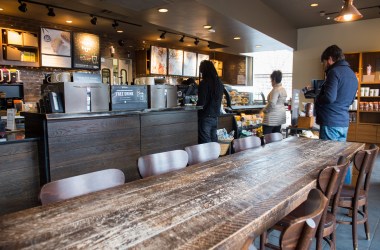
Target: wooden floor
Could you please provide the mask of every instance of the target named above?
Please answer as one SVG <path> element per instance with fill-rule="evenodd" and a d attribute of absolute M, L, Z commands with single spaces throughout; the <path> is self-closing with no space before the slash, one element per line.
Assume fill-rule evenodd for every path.
<path fill-rule="evenodd" d="M 358 234 L 359 250 L 380 250 L 380 154 L 377 159 L 375 167 L 372 174 L 369 195 L 369 218 L 371 239 L 368 242 L 366 239 L 364 229 L 364 225 L 358 225 Z M 348 250 L 353 249 L 352 240 L 352 236 L 351 225 L 347 225 L 337 224 L 337 250 Z M 270 241 L 278 242 L 278 238 L 275 236 L 271 236 Z M 255 243 L 255 245 L 258 249 L 259 243 L 258 238 Z M 326 243 L 324 246 L 324 250 L 328 250 L 329 247 Z M 344 209 L 340 209 L 341 216 L 343 216 Z M 311 249 L 315 249 L 315 245 L 313 242 Z M 252 246 L 250 249 L 254 249 Z"/>

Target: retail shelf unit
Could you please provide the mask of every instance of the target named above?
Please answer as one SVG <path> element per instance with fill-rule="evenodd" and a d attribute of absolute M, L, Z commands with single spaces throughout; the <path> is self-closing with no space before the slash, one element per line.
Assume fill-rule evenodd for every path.
<path fill-rule="evenodd" d="M 346 54 L 346 59 L 358 77 L 359 83 L 357 95 L 357 111 L 351 111 L 351 117 L 355 118 L 350 120 L 355 122 L 350 122 L 348 140 L 370 143 L 380 143 L 380 90 L 380 52 L 361 52 L 359 53 L 354 53 Z"/>

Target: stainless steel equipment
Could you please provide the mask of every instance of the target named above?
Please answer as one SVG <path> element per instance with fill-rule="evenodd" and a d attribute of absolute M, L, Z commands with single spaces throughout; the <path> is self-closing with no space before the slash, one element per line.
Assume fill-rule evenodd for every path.
<path fill-rule="evenodd" d="M 109 88 L 107 84 L 99 83 L 68 82 L 59 82 L 61 83 L 47 84 L 42 84 L 41 89 L 42 95 L 45 96 L 50 92 L 54 92 L 60 95 L 63 99 L 64 113 L 70 113 L 95 112 L 108 111 L 109 109 Z"/>
<path fill-rule="evenodd" d="M 168 108 L 177 107 L 178 103 L 177 98 L 177 86 L 171 85 L 148 85 L 148 98 L 149 108 L 155 109 L 156 108 Z"/>

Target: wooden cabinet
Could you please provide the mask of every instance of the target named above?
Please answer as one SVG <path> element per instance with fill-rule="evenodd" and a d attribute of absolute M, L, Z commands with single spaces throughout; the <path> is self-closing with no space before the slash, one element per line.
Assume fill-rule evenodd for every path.
<path fill-rule="evenodd" d="M 348 140 L 371 143 L 380 143 L 380 52 L 363 52 L 357 53 L 346 54 L 346 59 L 355 73 L 359 81 L 357 97 L 357 109 L 355 119 L 358 123 L 353 126 L 350 125 Z"/>
<path fill-rule="evenodd" d="M 149 75 L 150 73 L 150 62 L 149 57 L 150 51 L 148 50 L 140 50 L 136 51 L 136 76 L 142 76 Z"/>
<path fill-rule="evenodd" d="M 28 66 L 39 67 L 39 51 L 38 34 L 26 31 L 9 29 L 1 28 L 1 39 L 0 43 L 1 45 L 0 60 L 0 64 L 6 65 L 23 66 Z"/>

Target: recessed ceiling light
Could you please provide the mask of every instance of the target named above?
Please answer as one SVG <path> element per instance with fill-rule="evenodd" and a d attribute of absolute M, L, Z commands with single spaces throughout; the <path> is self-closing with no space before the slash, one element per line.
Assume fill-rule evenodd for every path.
<path fill-rule="evenodd" d="M 3 11 L 5 9 L 1 8 L 0 7 L 0 11 Z"/>
<path fill-rule="evenodd" d="M 191 44 L 187 44 L 188 47 L 193 46 Z"/>
<path fill-rule="evenodd" d="M 242 39 L 238 36 L 234 37 L 234 40 L 238 40 Z"/>
<path fill-rule="evenodd" d="M 123 33 L 125 31 L 121 30 L 117 30 L 117 33 Z"/>
<path fill-rule="evenodd" d="M 161 38 L 157 38 L 158 41 L 163 40 Z"/>
<path fill-rule="evenodd" d="M 72 20 L 66 20 L 66 23 L 72 23 Z"/>
<path fill-rule="evenodd" d="M 161 8 L 157 10 L 161 13 L 165 13 L 168 12 L 168 9 L 164 8 Z"/>
<path fill-rule="evenodd" d="M 213 27 L 210 25 L 204 25 L 203 28 L 207 29 L 211 29 Z"/>
<path fill-rule="evenodd" d="M 257 45 L 254 47 L 258 48 L 262 47 L 262 45 Z"/>
<path fill-rule="evenodd" d="M 313 3 L 309 6 L 313 7 L 317 7 L 318 5 L 318 3 Z"/>
<path fill-rule="evenodd" d="M 328 20 L 329 20 L 332 18 L 330 17 L 325 18 Z"/>
<path fill-rule="evenodd" d="M 213 28 L 209 29 L 208 28 L 208 32 L 213 33 L 215 33 L 215 29 L 211 29 Z"/>

